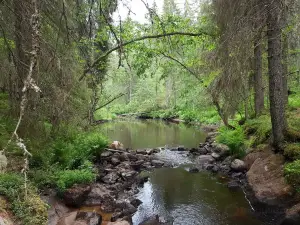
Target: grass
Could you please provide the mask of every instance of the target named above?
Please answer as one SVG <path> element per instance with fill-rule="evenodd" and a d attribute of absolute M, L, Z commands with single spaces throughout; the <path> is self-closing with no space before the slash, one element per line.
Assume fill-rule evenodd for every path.
<path fill-rule="evenodd" d="M 284 168 L 284 171 L 285 177 L 288 183 L 290 183 L 299 193 L 300 189 L 300 160 L 296 160 L 296 161 L 289 163 L 286 164 Z"/>

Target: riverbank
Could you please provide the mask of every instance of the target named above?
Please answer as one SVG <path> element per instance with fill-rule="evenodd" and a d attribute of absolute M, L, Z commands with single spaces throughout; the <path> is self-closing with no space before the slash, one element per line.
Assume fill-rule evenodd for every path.
<path fill-rule="evenodd" d="M 199 171 L 206 170 L 224 177 L 228 179 L 227 185 L 230 190 L 234 191 L 240 188 L 243 190 L 256 216 L 263 220 L 272 219 L 275 224 L 286 224 L 286 221 L 291 221 L 291 212 L 295 207 L 285 212 L 286 208 L 292 207 L 297 201 L 295 193 L 290 185 L 286 184 L 283 174 L 283 167 L 284 161 L 280 155 L 275 155 L 268 146 L 259 149 L 253 150 L 242 160 L 230 155 L 230 149 L 225 145 L 216 143 L 215 139 L 218 133 L 214 127 L 205 127 L 209 132 L 205 142 L 194 148 L 186 148 L 182 147 L 166 150 L 161 148 L 153 149 L 123 150 L 109 150 L 102 153 L 99 160 L 95 165 L 98 171 L 97 182 L 91 185 L 79 185 L 66 190 L 62 197 L 62 201 L 56 200 L 49 212 L 50 224 L 68 225 L 80 221 L 85 221 L 87 225 L 92 218 L 109 224 L 132 224 L 132 217 L 142 202 L 135 197 L 140 188 L 147 180 L 148 176 L 142 176 L 143 172 L 164 167 L 171 168 L 177 165 L 164 161 L 160 155 L 165 151 L 181 152 L 188 157 L 192 158 L 195 163 L 189 169 L 190 173 L 198 173 Z M 153 222 L 148 224 L 158 224 L 159 217 L 148 218 Z M 168 224 L 172 221 L 164 221 L 159 224 Z M 48 200 L 54 199 L 52 195 Z M 297 224 L 297 219 L 294 224 Z"/>

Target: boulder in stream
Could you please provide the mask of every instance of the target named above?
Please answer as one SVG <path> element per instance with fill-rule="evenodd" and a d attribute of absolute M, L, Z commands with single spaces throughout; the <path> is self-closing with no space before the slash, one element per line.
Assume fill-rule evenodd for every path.
<path fill-rule="evenodd" d="M 157 160 L 152 160 L 151 162 L 152 166 L 156 167 L 157 168 L 162 167 L 165 163 L 163 161 Z"/>
<path fill-rule="evenodd" d="M 207 164 L 213 163 L 215 160 L 211 155 L 200 155 L 196 160 L 197 163 L 202 165 Z"/>
<path fill-rule="evenodd" d="M 63 194 L 63 199 L 66 205 L 70 206 L 75 207 L 81 206 L 82 204 L 86 199 L 91 190 L 91 186 L 90 185 L 86 185 L 80 184 L 82 185 L 75 185 L 72 187 L 66 190 Z"/>
<path fill-rule="evenodd" d="M 235 159 L 231 164 L 230 166 L 233 171 L 238 172 L 242 172 L 246 170 L 246 166 L 244 162 L 244 161 L 237 159 Z"/>

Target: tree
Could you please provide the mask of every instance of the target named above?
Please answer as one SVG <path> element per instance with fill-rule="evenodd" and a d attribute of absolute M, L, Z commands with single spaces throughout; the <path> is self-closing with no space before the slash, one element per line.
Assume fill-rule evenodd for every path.
<path fill-rule="evenodd" d="M 272 126 L 273 141 L 274 147 L 279 147 L 283 143 L 285 134 L 287 127 L 285 112 L 285 97 L 283 83 L 282 52 L 282 39 L 281 41 L 282 33 L 282 14 L 283 8 L 281 0 L 275 0 L 270 3 L 269 1 L 266 2 L 267 6 L 267 21 L 268 55 L 269 81 L 270 110 Z"/>

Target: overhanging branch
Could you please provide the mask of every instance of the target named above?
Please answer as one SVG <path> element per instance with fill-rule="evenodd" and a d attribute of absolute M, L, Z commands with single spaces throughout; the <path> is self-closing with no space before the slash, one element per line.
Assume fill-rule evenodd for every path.
<path fill-rule="evenodd" d="M 79 81 L 81 81 L 91 69 L 98 65 L 98 64 L 110 54 L 115 51 L 126 46 L 136 42 L 148 39 L 155 39 L 164 37 L 175 36 L 187 36 L 196 37 L 204 35 L 212 36 L 211 35 L 205 32 L 196 33 L 184 32 L 172 32 L 170 33 L 160 34 L 152 35 L 148 35 L 144 36 L 125 42 L 121 44 L 119 44 L 106 52 L 102 55 L 97 58 L 89 67 L 85 69 L 83 74 L 79 79 Z"/>

